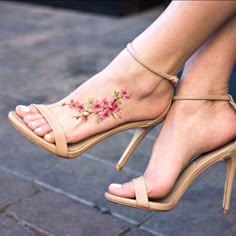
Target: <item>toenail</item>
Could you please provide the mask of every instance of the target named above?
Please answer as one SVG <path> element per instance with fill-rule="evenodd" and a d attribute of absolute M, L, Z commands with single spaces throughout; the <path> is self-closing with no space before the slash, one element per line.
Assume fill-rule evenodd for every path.
<path fill-rule="evenodd" d="M 25 112 L 29 112 L 30 110 L 30 108 L 28 106 L 20 105 L 20 109 Z"/>
<path fill-rule="evenodd" d="M 42 131 L 42 128 L 40 127 L 36 129 L 35 128 L 35 132 L 39 132 L 38 133 Z"/>
<path fill-rule="evenodd" d="M 30 126 L 35 126 L 36 124 L 36 122 L 34 121 L 30 122 L 29 123 Z"/>
<path fill-rule="evenodd" d="M 119 189 L 123 187 L 121 186 L 123 185 L 119 184 L 113 183 L 115 184 L 111 184 L 110 186 L 115 188 L 119 188 Z"/>
<path fill-rule="evenodd" d="M 31 119 L 31 115 L 26 115 L 25 118 L 30 120 Z"/>
<path fill-rule="evenodd" d="M 49 141 L 51 138 L 51 133 L 50 135 L 49 133 L 45 135 L 44 138 L 48 139 Z"/>

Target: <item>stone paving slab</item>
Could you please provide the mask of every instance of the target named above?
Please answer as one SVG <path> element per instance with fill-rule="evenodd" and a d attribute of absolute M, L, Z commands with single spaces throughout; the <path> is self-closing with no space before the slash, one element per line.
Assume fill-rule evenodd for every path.
<path fill-rule="evenodd" d="M 1 187 L 0 196 L 0 209 L 1 207 L 0 213 L 4 213 L 7 208 L 11 205 L 31 195 L 33 195 L 40 191 L 40 187 L 28 182 L 26 182 L 20 179 L 15 176 L 8 173 L 5 173 L 1 168 L 0 170 Z"/>
<path fill-rule="evenodd" d="M 24 140 L 23 140 L 21 135 L 20 134 L 16 134 L 16 131 L 11 127 L 10 126 L 9 122 L 6 121 L 6 119 L 2 120 L 0 118 L 1 125 L 1 129 L 0 142 L 1 146 L 0 153 L 0 158 L 8 156 L 7 155 L 7 153 L 11 153 L 11 152 L 15 153 L 20 144 L 21 145 L 23 146 L 23 145 L 29 142 L 30 141 Z M 9 142 L 8 138 L 5 137 L 11 137 L 11 142 Z"/>
<path fill-rule="evenodd" d="M 126 236 L 153 236 L 153 234 L 146 231 L 144 231 L 141 229 L 136 229 L 132 230 L 128 232 L 126 232 L 128 233 L 124 235 Z"/>
<path fill-rule="evenodd" d="M 103 209 L 122 216 L 137 224 L 138 222 L 143 220 L 149 213 L 144 211 L 137 212 L 135 209 L 131 209 L 121 208 L 118 205 L 112 204 L 104 200 L 104 193 L 112 180 L 116 182 L 115 170 L 110 165 L 106 165 L 97 161 L 92 160 L 88 158 L 82 158 L 75 160 L 66 162 L 61 165 L 59 165 L 51 172 L 41 178 L 40 181 L 49 184 L 49 185 L 62 190 L 65 192 L 72 194 L 80 198 L 90 202 L 99 208 Z M 134 175 L 128 173 L 122 174 L 123 180 L 128 179 L 134 178 Z"/>
<path fill-rule="evenodd" d="M 10 236 L 17 235 L 28 236 L 32 236 L 32 232 L 27 231 L 24 226 L 17 224 L 16 223 L 14 220 L 3 215 L 0 215 L 0 232 L 1 236 Z"/>
<path fill-rule="evenodd" d="M 0 169 L 1 188 L 0 197 L 0 216 L 1 220 L 0 225 L 3 224 L 4 227 L 0 228 L 0 236 L 11 235 L 15 235 L 14 232 L 16 231 L 21 234 L 15 234 L 18 235 L 70 235 L 94 235 L 96 231 L 98 235 L 119 235 L 129 230 L 129 225 L 123 221 L 117 219 L 108 214 L 104 214 L 100 212 L 95 208 L 89 207 L 78 202 L 51 191 L 45 189 L 35 183 L 25 181 L 19 177 L 6 172 L 6 170 Z M 105 224 L 112 225 L 111 229 L 104 227 Z"/>
<path fill-rule="evenodd" d="M 4 155 L 0 160 L 0 165 L 5 167 L 6 168 L 17 172 L 29 178 L 36 179 L 38 179 L 52 171 L 58 165 L 59 165 L 62 160 L 52 155 L 36 146 L 29 141 L 23 144 L 21 148 L 17 148 L 13 151 Z"/>
<path fill-rule="evenodd" d="M 4 155 L 0 160 L 0 165 L 33 180 L 38 180 L 62 191 L 76 196 L 81 199 L 85 199 L 100 208 L 108 209 L 113 212 L 122 216 L 128 218 L 132 221 L 137 223 L 150 213 L 144 211 L 138 212 L 134 209 L 121 208 L 117 205 L 111 204 L 104 200 L 103 194 L 110 182 L 123 182 L 141 175 L 141 172 L 137 172 L 129 170 L 128 171 L 124 170 L 122 174 L 115 171 L 115 166 L 111 161 L 104 162 L 98 157 L 87 154 L 84 155 L 79 158 L 72 160 L 65 160 L 54 156 L 42 150 L 27 140 L 22 147 L 16 148 L 17 154 L 13 151 Z"/>
<path fill-rule="evenodd" d="M 53 235 L 111 235 L 146 235 L 170 236 L 201 235 L 236 235 L 235 214 L 236 190 L 234 189 L 232 200 L 232 211 L 230 215 L 225 217 L 221 214 L 221 204 L 223 191 L 224 173 L 223 165 L 219 165 L 203 175 L 188 191 L 179 205 L 174 211 L 167 213 L 153 213 L 121 206 L 105 201 L 103 195 L 109 183 L 114 182 L 124 182 L 142 174 L 151 152 L 152 145 L 160 130 L 161 125 L 154 129 L 142 143 L 121 173 L 115 172 L 115 165 L 120 155 L 132 136 L 132 131 L 125 132 L 109 139 L 87 152 L 80 158 L 70 161 L 58 158 L 42 150 L 25 139 L 12 128 L 7 120 L 7 113 L 18 104 L 39 103 L 50 103 L 58 100 L 66 95 L 110 62 L 112 58 L 124 48 L 127 42 L 132 40 L 138 34 L 144 30 L 161 12 L 163 8 L 157 8 L 145 13 L 124 18 L 115 18 L 78 12 L 51 9 L 51 8 L 12 3 L 5 1 L 0 1 L 0 88 L 5 88 L 0 90 L 0 178 L 3 183 L 0 187 L 0 206 L 9 206 L 2 210 L 0 223 L 6 228 L 0 228 L 0 235 Z M 107 225 L 110 231 L 106 231 Z"/>
<path fill-rule="evenodd" d="M 9 208 L 9 211 L 12 212 L 25 221 L 37 226 L 47 232 L 53 235 L 76 235 L 80 236 L 95 235 L 120 235 L 128 230 L 128 225 L 112 216 L 104 214 L 102 214 L 95 209 L 87 207 L 77 202 L 71 200 L 58 194 L 56 194 L 50 191 L 44 191 L 46 192 L 41 192 L 36 195 L 27 198 Z M 107 228 L 106 225 L 112 225 L 112 227 Z M 34 207 L 37 206 L 37 209 Z"/>

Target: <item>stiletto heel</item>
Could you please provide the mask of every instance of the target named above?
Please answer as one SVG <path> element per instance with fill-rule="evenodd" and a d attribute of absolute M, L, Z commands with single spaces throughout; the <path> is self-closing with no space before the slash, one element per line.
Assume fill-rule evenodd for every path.
<path fill-rule="evenodd" d="M 234 153 L 231 157 L 225 160 L 226 168 L 226 174 L 225 187 L 224 191 L 223 206 L 223 212 L 225 215 L 229 214 L 230 205 L 231 197 L 233 186 L 236 169 L 236 153 Z"/>
<path fill-rule="evenodd" d="M 45 139 L 36 135 L 24 122 L 17 114 L 13 111 L 9 113 L 8 117 L 13 126 L 23 135 L 34 143 L 52 153 L 60 157 L 68 159 L 76 158 L 100 142 L 111 136 L 124 131 L 132 129 L 140 129 L 135 134 L 132 140 L 118 164 L 117 169 L 121 170 L 132 154 L 137 147 L 150 130 L 157 125 L 164 119 L 168 112 L 172 102 L 172 100 L 170 100 L 169 104 L 165 110 L 160 116 L 155 119 L 136 121 L 132 121 L 121 124 L 111 129 L 98 133 L 76 143 L 72 144 L 67 144 L 64 131 L 57 119 L 45 105 L 34 105 L 39 112 L 43 116 L 50 126 L 54 135 L 55 139 L 55 144 L 48 143 Z M 174 76 L 164 73 L 149 65 L 138 55 L 130 43 L 129 43 L 126 48 L 130 55 L 141 65 L 151 72 L 171 82 L 175 86 L 178 82 L 177 76 Z M 66 105 L 71 105 L 69 104 L 63 104 Z M 116 93 L 116 95 L 120 93 Z"/>
<path fill-rule="evenodd" d="M 149 127 L 147 128 L 137 129 L 130 143 L 127 147 L 120 159 L 118 163 L 117 164 L 116 169 L 119 171 L 121 171 L 126 164 L 133 153 L 141 142 L 150 131 L 153 127 Z"/>
<path fill-rule="evenodd" d="M 113 194 L 109 193 L 105 193 L 105 198 L 111 202 L 131 207 L 155 211 L 169 211 L 175 208 L 181 199 L 183 195 L 195 180 L 205 171 L 212 166 L 221 161 L 225 161 L 226 165 L 226 177 L 224 194 L 223 205 L 223 210 L 224 214 L 229 214 L 230 202 L 235 174 L 236 172 L 236 137 L 231 142 L 215 150 L 201 156 L 191 161 L 184 169 L 180 174 L 174 186 L 167 196 L 158 200 L 149 200 L 145 180 L 143 176 L 137 178 L 132 181 L 133 183 L 135 194 L 135 198 L 128 198 L 117 196 Z M 199 100 L 222 101 L 228 101 L 236 113 L 236 105 L 230 95 L 223 96 L 209 95 L 202 97 L 174 97 L 173 100 Z"/>

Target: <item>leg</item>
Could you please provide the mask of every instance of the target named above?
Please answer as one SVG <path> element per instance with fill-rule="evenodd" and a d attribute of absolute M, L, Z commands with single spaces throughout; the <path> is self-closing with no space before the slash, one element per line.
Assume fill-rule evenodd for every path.
<path fill-rule="evenodd" d="M 175 101 L 172 106 L 170 111 L 167 116 L 165 123 L 157 140 L 154 146 L 150 161 L 144 175 L 147 185 L 149 197 L 152 198 L 163 197 L 170 191 L 184 166 L 194 157 L 202 153 L 213 150 L 231 141 L 236 135 L 236 115 L 227 102 L 223 101 Z M 181 96 L 188 95 L 194 96 L 213 95 L 224 95 L 228 93 L 228 87 L 230 76 L 236 60 L 236 46 L 235 42 L 236 32 L 236 17 L 234 17 L 213 37 L 194 54 L 187 63 L 183 75 L 183 79 L 177 94 Z M 122 185 L 110 185 L 109 190 L 112 194 L 128 197 L 134 197 L 133 184 L 129 182 Z"/>
<path fill-rule="evenodd" d="M 157 76 L 155 76 L 135 62 L 125 49 L 101 72 L 96 75 L 81 86 L 67 97 L 57 103 L 48 106 L 51 111 L 58 119 L 66 134 L 67 143 L 74 143 L 91 135 L 113 127 L 123 122 L 133 120 L 151 119 L 156 117 L 163 112 L 172 96 L 172 92 L 170 83 Z M 203 1 L 205 2 L 191 1 L 174 1 L 159 19 L 152 24 L 149 28 L 134 40 L 133 45 L 135 48 L 144 59 L 154 66 L 167 73 L 174 74 L 180 70 L 187 59 L 191 56 L 193 52 L 203 44 L 206 39 L 236 11 L 236 3 L 228 1 L 221 2 Z M 111 120 L 103 125 L 95 126 L 94 121 L 81 124 L 74 122 L 73 114 L 70 109 L 65 109 L 63 115 L 59 109 L 61 103 L 70 101 L 72 99 L 80 101 L 86 101 L 90 96 L 99 99 L 110 96 L 115 89 L 127 88 L 133 95 L 132 100 L 126 108 L 127 112 L 123 115 L 122 120 Z M 43 137 L 50 142 L 54 142 L 54 138 L 51 132 L 51 128 L 38 112 L 35 108 L 18 106 L 16 109 L 17 114 L 21 117 L 36 134 Z M 153 107 L 151 111 L 147 108 L 147 104 L 155 104 L 158 100 L 158 106 Z M 133 83 L 136 85 L 134 89 Z"/>

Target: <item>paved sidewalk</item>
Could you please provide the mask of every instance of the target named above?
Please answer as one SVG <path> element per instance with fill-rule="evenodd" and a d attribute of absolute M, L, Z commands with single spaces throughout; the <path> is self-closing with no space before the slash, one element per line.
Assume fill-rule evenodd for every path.
<path fill-rule="evenodd" d="M 210 236 L 231 236 L 236 235 L 236 188 L 234 188 L 232 199 L 231 214 L 224 217 L 221 208 L 225 171 L 222 163 L 206 172 L 188 191 L 176 209 L 167 213 L 155 213 L 119 206 L 108 202 L 102 197 L 110 182 L 122 182 L 141 175 L 148 161 L 152 145 L 160 127 L 151 132 L 138 149 L 122 173 L 116 173 L 115 165 L 127 143 L 132 136 L 132 132 L 122 133 L 98 145 L 81 157 L 70 161 L 58 158 L 42 150 L 25 139 L 12 128 L 7 119 L 7 113 L 18 104 L 39 103 L 49 103 L 54 102 L 66 95 L 106 65 L 131 40 L 151 23 L 161 12 L 163 8 L 156 8 L 147 12 L 125 18 L 115 18 L 43 7 L 12 3 L 0 1 L 0 120 L 1 124 L 0 137 L 0 236 L 45 236 L 49 235 L 64 236 L 88 236 L 92 235 L 103 236 L 125 235 L 132 236 Z"/>

